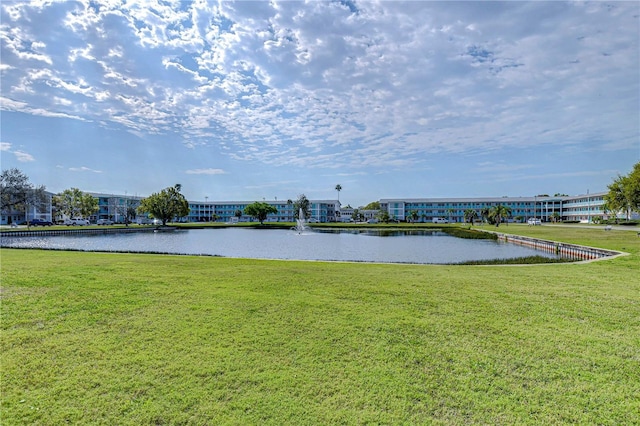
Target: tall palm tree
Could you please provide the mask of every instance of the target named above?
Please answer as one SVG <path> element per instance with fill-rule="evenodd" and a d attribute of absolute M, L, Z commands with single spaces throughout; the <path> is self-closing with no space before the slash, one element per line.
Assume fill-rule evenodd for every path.
<path fill-rule="evenodd" d="M 339 201 L 339 194 L 342 189 L 341 185 L 339 184 L 338 183 L 335 187 L 335 189 L 338 193 L 338 203 Z"/>
<path fill-rule="evenodd" d="M 465 221 L 473 225 L 473 223 L 474 219 L 478 216 L 477 212 L 473 209 L 466 209 L 464 213 L 464 217 Z"/>
<path fill-rule="evenodd" d="M 483 209 L 482 207 L 480 214 L 483 221 L 483 222 L 487 222 L 490 216 L 491 209 L 488 207 L 484 207 Z"/>
<path fill-rule="evenodd" d="M 507 206 L 501 205 L 497 205 L 492 208 L 490 213 L 490 217 L 493 218 L 496 224 L 496 227 L 498 227 L 502 221 L 504 219 L 508 218 L 511 214 L 511 208 Z"/>

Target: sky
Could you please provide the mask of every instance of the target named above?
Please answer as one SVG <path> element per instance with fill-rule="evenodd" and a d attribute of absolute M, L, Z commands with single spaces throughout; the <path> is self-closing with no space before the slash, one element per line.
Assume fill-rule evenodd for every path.
<path fill-rule="evenodd" d="M 615 177 L 628 174 L 640 158 L 640 2 L 583 2 L 285 1 L 89 1 L 1 1 L 0 6 L 0 158 L 3 171 L 16 166 L 35 184 L 55 193 L 74 187 L 83 191 L 146 196 L 178 183 L 189 201 L 251 201 L 296 199 L 301 193 L 312 199 L 337 199 L 356 208 L 384 198 L 529 196 L 559 193 L 573 195 L 605 191 Z"/>

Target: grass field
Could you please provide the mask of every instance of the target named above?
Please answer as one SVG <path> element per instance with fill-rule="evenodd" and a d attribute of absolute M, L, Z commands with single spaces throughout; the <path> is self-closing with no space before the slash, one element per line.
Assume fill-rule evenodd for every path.
<path fill-rule="evenodd" d="M 12 250 L 0 249 L 2 337 L 1 342 L 1 424 L 29 424 L 208 425 L 357 424 L 639 424 L 640 407 L 640 241 L 635 232 L 583 228 L 502 226 L 500 231 L 624 251 L 630 255 L 594 263 L 514 266 L 425 266 L 246 260 L 203 257 Z"/>

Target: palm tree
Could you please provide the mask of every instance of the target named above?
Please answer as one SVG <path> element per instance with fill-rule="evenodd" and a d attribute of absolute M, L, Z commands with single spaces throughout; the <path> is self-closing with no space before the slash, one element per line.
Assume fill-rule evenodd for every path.
<path fill-rule="evenodd" d="M 511 208 L 507 206 L 501 205 L 496 205 L 490 211 L 489 215 L 495 222 L 497 228 L 502 221 L 502 220 L 508 218 L 511 214 Z"/>
<path fill-rule="evenodd" d="M 300 210 L 302 210 L 302 214 L 304 218 L 310 217 L 310 203 L 306 195 L 302 194 L 298 196 L 298 199 L 293 203 L 294 211 L 294 219 L 300 219 Z"/>
<path fill-rule="evenodd" d="M 418 212 L 416 210 L 412 210 L 409 215 L 409 217 L 413 223 L 418 220 L 419 216 Z"/>
<path fill-rule="evenodd" d="M 478 216 L 477 212 L 473 209 L 466 209 L 464 213 L 464 217 L 465 221 L 473 225 L 473 223 L 474 219 Z"/>
<path fill-rule="evenodd" d="M 339 194 L 342 189 L 341 185 L 339 184 L 338 183 L 335 187 L 335 189 L 338 193 L 338 203 L 339 201 Z"/>
<path fill-rule="evenodd" d="M 609 214 L 613 212 L 609 206 L 608 202 L 606 202 L 602 205 L 602 209 L 601 207 L 604 217 L 608 218 L 606 220 L 612 219 L 611 218 Z M 616 218 L 615 217 L 617 223 L 617 216 Z"/>
<path fill-rule="evenodd" d="M 491 209 L 488 207 L 484 207 L 483 209 L 482 207 L 480 214 L 483 221 L 483 222 L 487 222 L 490 216 Z"/>
<path fill-rule="evenodd" d="M 456 211 L 452 208 L 449 208 L 447 211 L 448 215 L 448 220 L 450 224 L 451 222 L 451 217 L 455 212 Z"/>

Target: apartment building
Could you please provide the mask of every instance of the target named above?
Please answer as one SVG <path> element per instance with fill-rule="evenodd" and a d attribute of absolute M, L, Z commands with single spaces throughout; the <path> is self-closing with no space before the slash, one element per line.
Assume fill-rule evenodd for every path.
<path fill-rule="evenodd" d="M 254 220 L 253 218 L 244 214 L 244 209 L 255 201 L 201 201 L 199 202 L 189 202 L 190 214 L 184 219 L 189 222 L 205 222 L 212 221 L 214 217 L 220 222 L 246 222 Z M 339 210 L 340 203 L 336 200 L 309 200 L 309 214 L 308 221 L 325 222 L 336 222 L 336 214 Z M 294 209 L 294 204 L 285 201 L 271 200 L 261 201 L 277 208 L 277 213 L 268 215 L 265 222 L 295 222 L 295 216 L 297 212 Z"/>
<path fill-rule="evenodd" d="M 41 205 L 31 204 L 27 205 L 24 211 L 13 210 L 9 211 L 2 211 L 0 214 L 0 224 L 5 225 L 19 224 L 28 221 L 39 219 L 47 221 L 53 221 L 52 200 L 54 194 L 45 190 L 45 203 Z"/>
<path fill-rule="evenodd" d="M 141 201 L 144 197 L 126 195 L 95 193 L 88 193 L 98 200 L 98 205 L 99 209 L 97 213 L 88 218 L 91 222 L 95 222 L 100 219 L 106 219 L 111 220 L 117 223 L 123 223 L 126 221 L 127 209 L 137 209 Z"/>
<path fill-rule="evenodd" d="M 407 221 L 414 210 L 417 214 L 419 222 L 431 222 L 436 218 L 446 219 L 450 222 L 464 222 L 464 212 L 469 209 L 475 210 L 479 218 L 483 209 L 504 205 L 510 208 L 512 220 L 517 218 L 523 222 L 530 218 L 538 218 L 545 222 L 549 222 L 556 218 L 566 221 L 592 222 L 595 217 L 607 219 L 614 214 L 604 209 L 606 192 L 573 196 L 557 196 L 454 198 L 380 199 L 381 210 L 388 212 L 391 217 L 401 221 Z M 249 221 L 253 220 L 250 216 L 244 215 L 244 208 L 255 201 L 207 201 L 189 201 L 190 214 L 181 220 L 189 222 L 206 222 L 215 220 L 220 222 Z M 98 199 L 99 211 L 88 219 L 93 222 L 102 219 L 109 219 L 115 222 L 124 222 L 128 208 L 136 209 L 144 197 L 128 195 L 89 193 Z M 308 222 L 342 222 L 350 220 L 354 212 L 352 208 L 341 208 L 339 200 L 310 200 Z M 26 212 L 2 212 L 0 224 L 20 223 L 37 218 L 52 221 L 56 219 L 51 201 L 54 194 L 48 193 L 48 204 L 41 206 L 29 206 Z M 277 200 L 266 200 L 262 202 L 275 206 L 278 213 L 268 215 L 266 222 L 295 222 L 294 204 Z M 376 218 L 377 211 L 369 210 L 361 210 L 365 220 Z M 149 218 L 139 217 L 135 220 L 140 223 L 150 222 Z M 640 218 L 639 213 L 634 213 L 631 218 L 636 219 Z M 624 213 L 618 213 L 618 217 L 622 219 L 626 217 Z"/>
<path fill-rule="evenodd" d="M 464 212 L 469 209 L 476 211 L 477 217 L 481 217 L 482 210 L 499 205 L 503 205 L 511 208 L 511 218 L 518 218 L 523 222 L 530 218 L 538 218 L 545 222 L 549 222 L 557 218 L 564 221 L 592 222 L 594 217 L 599 217 L 605 219 L 612 217 L 613 213 L 604 210 L 606 192 L 572 196 L 508 197 L 470 198 L 434 198 L 412 199 L 384 199 L 380 200 L 381 209 L 388 212 L 391 217 L 401 221 L 407 220 L 413 211 L 417 212 L 420 221 L 430 222 L 437 218 L 443 218 L 451 222 L 464 222 Z M 618 214 L 618 218 L 624 218 L 623 214 Z M 637 218 L 638 214 L 634 214 L 633 218 Z"/>

